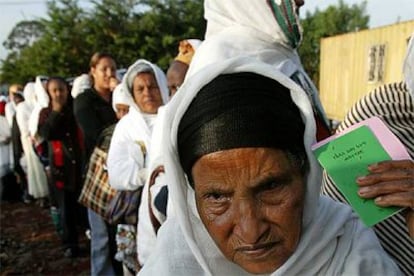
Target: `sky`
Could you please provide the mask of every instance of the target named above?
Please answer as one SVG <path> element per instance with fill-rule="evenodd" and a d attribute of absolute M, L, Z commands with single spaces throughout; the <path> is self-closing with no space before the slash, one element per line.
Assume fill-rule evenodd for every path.
<path fill-rule="evenodd" d="M 7 55 L 7 51 L 3 48 L 3 43 L 7 38 L 12 29 L 19 21 L 26 20 L 31 20 L 41 18 L 46 18 L 46 0 L 0 0 L 0 59 L 4 59 Z M 414 0 L 367 0 L 367 12 L 370 16 L 370 28 L 388 25 L 403 21 L 414 20 Z M 301 14 L 305 15 L 307 11 L 314 12 L 315 9 L 323 10 L 330 5 L 336 5 L 339 0 L 305 0 L 305 4 L 301 9 Z M 362 0 L 342 0 L 349 5 L 362 2 Z M 84 4 L 89 1 L 81 1 L 79 2 Z"/>

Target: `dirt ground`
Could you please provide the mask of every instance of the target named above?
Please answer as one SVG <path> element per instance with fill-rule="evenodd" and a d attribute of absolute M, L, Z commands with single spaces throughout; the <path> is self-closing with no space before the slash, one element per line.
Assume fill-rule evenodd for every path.
<path fill-rule="evenodd" d="M 70 275 L 90 275 L 89 258 L 89 241 L 82 232 L 80 242 L 81 252 L 79 257 L 71 259 L 63 256 L 61 247 L 61 243 L 53 225 L 49 213 L 49 208 L 42 208 L 33 202 L 28 204 L 21 202 L 0 202 L 0 275 L 59 275 L 63 276 Z"/>

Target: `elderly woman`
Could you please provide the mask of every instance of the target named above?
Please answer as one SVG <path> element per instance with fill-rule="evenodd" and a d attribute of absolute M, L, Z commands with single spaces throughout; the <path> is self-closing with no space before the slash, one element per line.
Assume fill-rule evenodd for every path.
<path fill-rule="evenodd" d="M 165 158 L 165 173 L 169 183 L 170 199 L 174 205 L 174 216 L 169 216 L 158 232 L 156 248 L 139 273 L 143 275 L 233 275 L 259 274 L 286 275 L 361 275 L 365 274 L 396 275 L 400 273 L 397 267 L 382 249 L 372 231 L 364 226 L 349 208 L 320 195 L 321 170 L 309 149 L 316 140 L 317 129 L 315 109 L 318 105 L 305 74 L 293 49 L 296 45 L 294 35 L 291 40 L 275 23 L 275 13 L 286 10 L 293 14 L 294 3 L 283 1 L 280 8 L 274 1 L 261 1 L 227 1 L 207 0 L 204 5 L 208 24 L 206 39 L 196 52 L 186 80 L 167 107 L 162 144 Z M 273 23 L 273 27 L 261 26 L 255 22 Z"/>
<path fill-rule="evenodd" d="M 125 190 L 134 190 L 143 185 L 145 181 L 145 163 L 146 153 L 150 146 L 151 135 L 154 124 L 157 117 L 158 108 L 168 102 L 168 89 L 165 75 L 158 66 L 142 59 L 131 65 L 123 79 L 124 91 L 128 91 L 127 95 L 131 98 L 131 103 L 128 114 L 123 117 L 118 123 L 116 127 L 112 138 L 108 156 L 108 169 L 110 185 L 116 189 Z"/>
<path fill-rule="evenodd" d="M 129 109 L 129 113 L 120 120 L 115 129 L 110 146 L 107 160 L 109 180 L 110 185 L 116 189 L 123 190 L 135 190 L 144 186 L 147 176 L 148 152 L 150 148 L 152 131 L 157 118 L 158 109 L 164 104 L 168 102 L 168 90 L 166 77 L 159 67 L 145 60 L 141 59 L 130 66 L 121 83 L 131 100 L 131 104 Z M 152 227 L 148 213 L 145 209 L 148 205 L 148 187 L 144 187 L 141 206 L 139 211 L 140 215 L 140 222 L 138 226 L 137 249 L 140 263 L 143 264 L 145 258 L 153 248 L 152 239 L 146 239 L 140 240 L 140 237 L 154 235 L 147 227 Z"/>

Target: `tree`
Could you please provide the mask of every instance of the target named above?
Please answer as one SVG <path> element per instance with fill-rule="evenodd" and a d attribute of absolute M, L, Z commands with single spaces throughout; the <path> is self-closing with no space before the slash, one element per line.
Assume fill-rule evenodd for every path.
<path fill-rule="evenodd" d="M 72 77 L 88 70 L 89 57 L 96 51 L 111 53 L 115 58 L 119 67 L 127 67 L 139 58 L 144 58 L 158 64 L 162 69 L 166 69 L 177 52 L 178 42 L 184 38 L 202 38 L 205 30 L 205 22 L 203 18 L 203 0 L 121 0 L 117 1 L 103 0 L 97 0 L 91 1 L 91 6 L 86 10 L 80 8 L 77 0 L 52 0 L 47 3 L 48 11 L 48 17 L 34 22 L 42 27 L 41 32 L 37 33 L 28 43 L 15 39 L 6 41 L 14 49 L 1 64 L 0 83 L 9 82 L 24 82 L 30 77 L 40 74 Z"/>
<path fill-rule="evenodd" d="M 176 55 L 179 41 L 188 38 L 197 38 L 201 39 L 204 35 L 206 23 L 203 17 L 203 0 L 147 0 L 142 2 L 142 8 L 148 10 L 142 13 L 137 23 L 139 27 L 140 47 L 138 52 L 140 57 L 144 57 L 158 64 L 161 68 L 166 69 L 174 56 Z"/>
<path fill-rule="evenodd" d="M 44 31 L 44 25 L 40 21 L 32 20 L 30 21 L 22 21 L 16 24 L 16 25 L 12 30 L 7 39 L 3 44 L 6 49 L 13 52 L 18 52 L 26 47 L 30 47 L 33 43 L 43 35 Z"/>
<path fill-rule="evenodd" d="M 329 6 L 326 10 L 322 11 L 316 9 L 314 13 L 307 12 L 305 19 L 301 21 L 304 33 L 304 38 L 301 45 L 298 50 L 300 56 L 305 69 L 316 85 L 319 83 L 320 47 L 320 39 L 326 37 L 369 28 L 368 27 L 369 17 L 366 13 L 366 1 L 359 4 L 354 4 L 351 6 L 346 5 L 343 0 L 339 0 L 338 5 L 336 6 Z"/>

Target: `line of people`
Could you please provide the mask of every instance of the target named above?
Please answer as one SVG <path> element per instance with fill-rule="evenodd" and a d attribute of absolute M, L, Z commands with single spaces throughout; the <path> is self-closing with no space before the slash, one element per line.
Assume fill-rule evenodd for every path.
<path fill-rule="evenodd" d="M 359 181 L 361 189 L 377 185 L 398 187 L 379 193 L 377 188 L 361 197 L 394 196 L 394 204 L 407 208 L 407 218 L 398 215 L 399 222 L 388 221 L 389 227 L 375 231 L 365 227 L 348 206 L 334 201 L 330 197 L 340 199 L 311 152 L 311 145 L 331 134 L 315 87 L 304 70 L 296 50 L 302 35 L 297 12 L 304 1 L 234 1 L 204 0 L 207 28 L 204 42 L 188 39 L 180 42 L 178 54 L 165 74 L 157 65 L 140 58 L 130 66 L 120 81 L 116 79 L 116 60 L 108 53 L 96 53 L 91 57 L 89 77 L 81 76 L 74 81 L 71 95 L 66 81 L 59 77 L 49 77 L 44 85 L 43 95 L 37 95 L 38 105 L 31 121 L 26 110 L 17 122 L 37 122 L 36 128 L 21 127 L 22 147 L 32 150 L 42 168 L 33 170 L 43 172 L 50 186 L 28 186 L 28 193 L 38 198 L 47 196 L 40 187 L 49 187 L 50 204 L 59 209 L 62 241 L 65 255 L 74 258 L 78 253 L 78 236 L 87 226 L 91 229 L 91 275 L 245 275 L 249 274 L 284 275 L 396 275 L 413 273 L 413 225 L 412 214 L 414 167 L 412 160 L 390 163 L 386 169 L 372 170 L 373 175 Z M 136 225 L 112 224 L 91 208 L 85 209 L 77 203 L 82 189 L 82 176 L 88 167 L 96 165 L 91 157 L 96 146 L 106 151 L 106 183 L 116 190 L 142 191 Z M 411 149 L 413 124 L 412 87 L 404 87 L 404 109 L 402 124 L 410 126 L 400 132 L 409 137 L 404 142 Z M 18 86 L 11 96 L 18 102 L 23 96 Z M 395 116 L 380 113 L 392 128 Z M 40 176 L 26 169 L 27 180 Z M 403 240 L 397 247 L 388 245 L 390 239 L 394 243 Z M 35 169 L 33 158 L 25 163 Z M 29 101 L 29 95 L 25 92 L 24 101 Z M 321 183 L 324 193 L 331 197 L 321 195 Z M 348 120 L 340 126 L 349 126 Z M 398 229 L 397 234 L 388 229 Z"/>
<path fill-rule="evenodd" d="M 109 181 L 114 188 L 123 189 L 134 189 L 145 184 L 147 162 L 141 154 L 150 148 L 152 133 L 160 107 L 168 102 L 182 83 L 195 49 L 202 43 L 197 38 L 180 41 L 178 54 L 167 71 L 168 81 L 165 73 L 156 65 L 141 59 L 132 64 L 121 80 L 116 77 L 116 61 L 109 53 L 96 53 L 91 57 L 89 74 L 84 74 L 74 79 L 72 86 L 62 77 L 37 76 L 35 83 L 27 82 L 24 91 L 20 85 L 10 85 L 9 90 L 9 98 L 11 102 L 6 104 L 8 98 L 2 97 L 3 114 L 7 113 L 10 122 L 2 121 L 5 131 L 4 149 L 7 153 L 7 158 L 2 176 L 11 170 L 17 177 L 19 184 L 24 190 L 23 198 L 28 204 L 29 200 L 48 199 L 43 204 L 51 208 L 51 216 L 62 241 L 63 255 L 73 258 L 79 255 L 79 235 L 86 231 L 90 237 L 91 275 L 119 275 L 138 269 L 154 244 L 155 236 L 148 231 L 150 239 L 144 239 L 139 260 L 134 264 L 120 246 L 116 244 L 117 231 L 124 228 L 109 223 L 101 216 L 92 210 L 79 204 L 78 199 L 82 190 L 86 169 L 96 160 L 91 160 L 91 155 L 95 147 L 105 148 L 110 153 L 107 162 Z M 165 210 L 156 210 L 154 205 L 154 213 L 166 215 Z M 161 205 L 166 206 L 167 198 L 163 197 Z M 151 221 L 141 219 L 140 225 Z M 15 131 L 14 140 L 10 144 L 11 136 Z M 136 231 L 137 225 L 133 225 L 132 230 Z M 134 250 L 136 250 L 135 239 L 133 240 Z M 14 152 L 15 158 L 9 157 Z M 17 145 L 23 149 L 17 150 Z M 11 160 L 18 160 L 15 164 Z"/>

